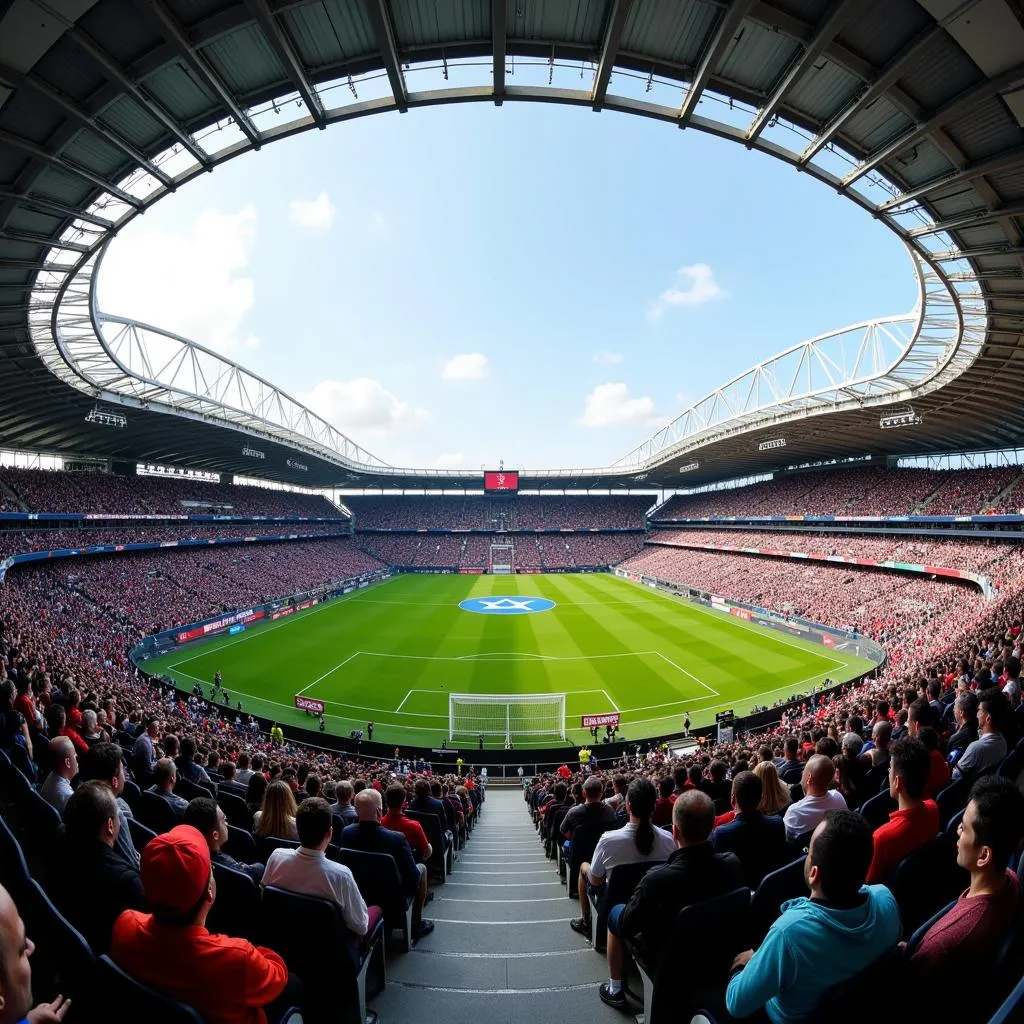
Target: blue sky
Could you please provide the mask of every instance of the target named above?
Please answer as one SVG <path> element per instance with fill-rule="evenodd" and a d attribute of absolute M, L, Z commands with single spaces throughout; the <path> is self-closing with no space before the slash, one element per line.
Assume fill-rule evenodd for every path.
<path fill-rule="evenodd" d="M 907 312 L 917 298 L 911 264 L 897 240 L 847 200 L 769 157 L 717 139 L 636 117 L 542 104 L 458 105 L 364 118 L 287 140 L 233 161 L 160 203 L 124 230 L 107 257 L 100 285 L 100 305 L 109 312 L 139 317 L 212 345 L 301 398 L 386 462 L 475 469 L 483 463 L 536 468 L 607 465 L 706 392 L 756 362 L 800 340 L 865 318 Z"/>

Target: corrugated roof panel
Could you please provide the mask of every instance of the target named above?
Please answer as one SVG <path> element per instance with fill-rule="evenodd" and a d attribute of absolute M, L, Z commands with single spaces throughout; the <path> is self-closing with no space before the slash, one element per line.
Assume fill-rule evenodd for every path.
<path fill-rule="evenodd" d="M 44 214 L 18 206 L 8 217 L 6 227 L 13 231 L 21 231 L 39 234 L 46 234 L 57 231 L 66 218 Z"/>
<path fill-rule="evenodd" d="M 987 176 L 987 180 L 998 193 L 1004 202 L 1011 202 L 1024 198 L 1024 168 L 1019 168 Z"/>
<path fill-rule="evenodd" d="M 914 125 L 914 121 L 906 113 L 896 106 L 886 97 L 882 96 L 869 103 L 850 119 L 844 127 L 841 134 L 853 141 L 863 150 L 873 151 L 889 140 L 896 138 Z"/>
<path fill-rule="evenodd" d="M 440 0 L 390 0 L 397 43 L 400 49 L 442 45 L 470 40 L 491 40 L 491 0 L 468 0 L 464 3 L 454 4 Z"/>
<path fill-rule="evenodd" d="M 999 97 L 995 97 L 974 107 L 963 116 L 945 126 L 947 132 L 953 140 L 971 160 L 978 160 L 1024 143 L 1024 133 Z"/>
<path fill-rule="evenodd" d="M 803 48 L 800 43 L 788 36 L 749 21 L 744 23 L 735 43 L 728 50 L 719 66 L 712 72 L 717 76 L 742 86 L 758 94 L 767 94 L 801 52 Z"/>
<path fill-rule="evenodd" d="M 721 6 L 702 0 L 691 0 L 685 3 L 678 0 L 638 0 L 632 7 L 624 28 L 621 49 L 633 53 L 642 54 L 692 67 L 697 64 L 722 16 Z"/>
<path fill-rule="evenodd" d="M 933 143 L 930 138 L 925 138 L 897 154 L 882 166 L 887 167 L 912 189 L 935 178 L 949 173 L 954 169 L 948 156 Z"/>
<path fill-rule="evenodd" d="M 102 137 L 89 130 L 84 130 L 77 133 L 68 145 L 63 147 L 62 153 L 76 163 L 98 174 L 108 176 L 113 174 L 123 167 L 127 158 L 121 151 L 105 141 Z"/>
<path fill-rule="evenodd" d="M 983 78 L 977 66 L 952 40 L 943 40 L 929 50 L 927 58 L 913 66 L 900 80 L 900 85 L 906 93 L 920 105 L 925 112 L 935 110 Z"/>
<path fill-rule="evenodd" d="M 220 37 L 202 48 L 202 52 L 232 92 L 238 95 L 245 95 L 266 88 L 268 84 L 282 82 L 287 79 L 287 73 L 259 27 L 252 23 L 230 34 Z"/>
<path fill-rule="evenodd" d="M 80 103 L 99 89 L 106 82 L 106 77 L 98 66 L 80 50 L 63 47 L 57 47 L 41 59 L 34 69 L 33 74 L 57 91 Z"/>
<path fill-rule="evenodd" d="M 91 183 L 85 181 L 79 176 L 49 165 L 36 180 L 32 187 L 33 193 L 67 204 L 80 204 L 85 202 L 86 198 L 96 191 L 96 187 Z"/>
<path fill-rule="evenodd" d="M 776 0 L 773 6 L 787 14 L 813 25 L 821 19 L 828 5 L 829 0 Z"/>
<path fill-rule="evenodd" d="M 908 43 L 932 24 L 933 20 L 919 3 L 895 3 L 891 0 L 863 0 L 864 11 L 859 10 L 846 23 L 836 40 L 862 56 L 876 68 L 881 68 Z"/>
<path fill-rule="evenodd" d="M 163 0 L 164 4 L 181 25 L 190 26 L 224 10 L 236 6 L 235 0 Z"/>
<path fill-rule="evenodd" d="M 122 96 L 102 110 L 99 116 L 101 121 L 128 141 L 141 148 L 156 146 L 166 136 L 166 129 L 139 104 L 129 97 Z"/>
<path fill-rule="evenodd" d="M 349 0 L 324 0 L 320 5 L 290 9 L 284 16 L 287 24 L 294 29 L 293 37 L 298 45 L 308 47 L 312 54 L 319 46 L 328 52 L 336 50 L 341 53 L 340 63 L 379 51 L 377 43 L 363 4 L 353 3 Z M 331 60 L 324 63 L 310 63 L 320 67 L 340 62 Z M 313 33 L 318 34 L 323 38 L 310 37 Z"/>
<path fill-rule="evenodd" d="M 826 123 L 863 87 L 862 81 L 850 72 L 825 58 L 819 58 L 794 85 L 787 94 L 786 105 L 799 111 L 820 125 Z"/>
<path fill-rule="evenodd" d="M 290 9 L 280 15 L 279 22 L 292 41 L 298 56 L 307 67 L 314 69 L 337 66 L 352 56 L 342 48 L 327 12 L 320 6 Z"/>
<path fill-rule="evenodd" d="M 990 224 L 977 227 L 966 228 L 956 232 L 953 236 L 961 248 L 979 247 L 993 245 L 1001 245 L 1006 243 L 1006 233 L 996 225 Z"/>
<path fill-rule="evenodd" d="M 131 0 L 105 0 L 91 8 L 79 22 L 79 26 L 95 41 L 102 40 L 102 49 L 123 66 L 129 66 L 142 54 L 152 50 L 164 42 L 154 22 Z"/>
<path fill-rule="evenodd" d="M 515 0 L 508 5 L 507 37 L 511 39 L 554 41 L 589 45 L 596 48 L 601 44 L 603 31 L 611 4 L 609 0 L 602 2 L 589 2 L 585 0 L 563 0 L 557 3 L 550 3 L 545 0 Z"/>
<path fill-rule="evenodd" d="M 172 62 L 144 80 L 144 90 L 148 92 L 170 112 L 179 121 L 190 122 L 217 109 L 213 99 L 197 83 L 189 72 L 179 62 Z"/>
<path fill-rule="evenodd" d="M 969 183 L 965 183 L 954 191 L 945 193 L 941 199 L 935 200 L 928 204 L 933 216 L 940 220 L 950 219 L 962 215 L 978 208 L 980 204 L 979 198 Z"/>
<path fill-rule="evenodd" d="M 0 127 L 13 134 L 41 145 L 45 144 L 65 118 L 63 112 L 48 101 L 36 96 L 26 90 L 17 90 L 0 109 Z"/>

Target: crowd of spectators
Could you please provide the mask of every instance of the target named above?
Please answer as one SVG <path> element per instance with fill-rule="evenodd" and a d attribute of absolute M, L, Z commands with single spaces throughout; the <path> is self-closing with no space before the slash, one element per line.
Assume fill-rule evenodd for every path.
<path fill-rule="evenodd" d="M 1 510 L 64 513 L 118 513 L 130 515 L 179 514 L 209 511 L 238 515 L 272 515 L 339 518 L 344 514 L 322 495 L 250 486 L 214 483 L 180 476 L 121 475 L 102 472 L 73 472 L 0 467 L 0 497 L 9 506 L 15 505 L 4 489 L 14 494 L 25 507 L 7 507 Z"/>
<path fill-rule="evenodd" d="M 513 497 L 476 496 L 351 496 L 344 499 L 359 529 L 451 529 L 462 530 L 609 529 L 643 529 L 645 512 L 654 504 L 651 495 L 591 496 L 586 495 L 568 496 L 518 495 Z"/>
<path fill-rule="evenodd" d="M 971 515 L 991 512 L 1018 513 L 1021 507 L 1016 493 L 1024 473 L 1020 467 L 951 470 L 895 469 L 861 467 L 796 473 L 742 487 L 674 496 L 651 516 L 653 520 L 714 517 L 808 515 L 865 516 L 909 515 Z"/>

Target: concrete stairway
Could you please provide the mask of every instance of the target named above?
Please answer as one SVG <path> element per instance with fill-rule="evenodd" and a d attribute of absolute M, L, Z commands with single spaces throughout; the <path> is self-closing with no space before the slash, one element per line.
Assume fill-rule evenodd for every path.
<path fill-rule="evenodd" d="M 568 899 L 553 862 L 546 859 L 519 787 L 512 789 L 489 790 L 481 818 L 447 883 L 436 887 L 434 900 L 427 906 L 427 916 L 436 921 L 435 931 L 409 951 L 389 960 L 387 989 L 369 1004 L 378 1012 L 381 1024 L 429 1021 L 446 1024 L 620 1024 L 629 1018 L 599 1001 L 597 985 L 607 978 L 606 959 L 569 928 L 570 919 L 579 915 L 579 903 Z"/>

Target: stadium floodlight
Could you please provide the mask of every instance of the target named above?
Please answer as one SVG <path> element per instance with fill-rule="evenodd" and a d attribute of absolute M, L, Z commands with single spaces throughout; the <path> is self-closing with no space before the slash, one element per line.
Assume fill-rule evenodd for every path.
<path fill-rule="evenodd" d="M 545 736 L 566 739 L 565 724 L 565 693 L 523 694 L 468 694 L 450 693 L 449 698 L 449 741 L 459 736 L 474 739 L 478 737 L 502 737 L 507 748 L 516 737 Z"/>
<path fill-rule="evenodd" d="M 761 442 L 758 446 L 758 451 L 764 451 L 785 447 L 786 445 L 786 441 L 783 437 Z"/>
<path fill-rule="evenodd" d="M 880 429 L 892 429 L 910 426 L 920 425 L 923 421 L 921 415 L 916 413 L 912 408 L 908 408 L 900 412 L 882 416 L 879 422 Z"/>
<path fill-rule="evenodd" d="M 680 466 L 678 472 L 681 473 L 686 473 L 698 469 L 700 465 L 699 461 L 694 461 Z"/>
<path fill-rule="evenodd" d="M 123 414 L 109 410 L 98 404 L 88 412 L 84 418 L 87 423 L 100 425 L 123 429 L 127 427 L 127 419 Z"/>

